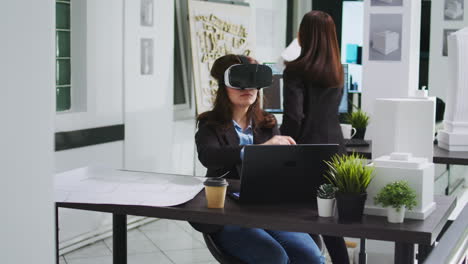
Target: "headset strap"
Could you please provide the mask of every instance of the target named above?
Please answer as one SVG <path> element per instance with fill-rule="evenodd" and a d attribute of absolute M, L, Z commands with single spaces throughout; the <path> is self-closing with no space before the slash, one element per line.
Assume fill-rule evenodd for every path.
<path fill-rule="evenodd" d="M 244 64 L 250 64 L 250 63 L 247 57 L 242 55 L 237 55 L 237 56 L 243 65 Z"/>

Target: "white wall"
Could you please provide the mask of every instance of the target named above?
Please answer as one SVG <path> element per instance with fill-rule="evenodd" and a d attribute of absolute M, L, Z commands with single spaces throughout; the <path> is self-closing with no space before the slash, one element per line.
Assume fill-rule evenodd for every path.
<path fill-rule="evenodd" d="M 253 22 L 255 23 L 256 40 L 255 57 L 259 62 L 275 62 L 279 59 L 280 55 L 286 46 L 286 19 L 287 1 L 281 0 L 251 0 L 250 2 L 252 13 Z"/>
<path fill-rule="evenodd" d="M 78 90 L 85 95 L 85 102 L 79 102 L 79 108 L 75 110 L 76 105 L 72 105 L 71 111 L 57 114 L 56 119 L 56 131 L 70 131 L 119 124 L 123 124 L 123 83 L 122 78 L 123 74 L 123 45 L 122 41 L 123 37 L 122 25 L 123 21 L 123 0 L 72 0 L 72 61 L 72 90 Z M 84 37 L 84 41 L 78 37 Z M 78 13 L 79 11 L 86 13 Z"/>
<path fill-rule="evenodd" d="M 442 56 L 443 42 L 443 33 L 444 29 L 459 29 L 468 26 L 468 0 L 464 0 L 465 11 L 464 14 L 464 20 L 458 21 L 444 21 L 444 1 L 440 0 L 431 2 L 431 18 L 430 41 L 429 68 L 429 95 L 438 97 L 446 102 L 447 92 L 447 86 L 449 85 L 448 58 L 447 56 Z"/>
<path fill-rule="evenodd" d="M 403 7 L 370 7 L 370 0 L 364 1 L 364 31 L 363 54 L 363 82 L 362 107 L 364 111 L 370 114 L 371 120 L 366 134 L 366 138 L 372 138 L 372 117 L 376 98 L 404 98 L 412 95 L 418 89 L 419 71 L 419 63 L 420 27 L 421 5 L 421 1 L 403 1 Z M 401 41 L 401 61 L 381 61 L 369 60 L 369 48 L 370 38 L 369 34 L 370 28 L 370 18 L 371 14 L 403 14 Z"/>
<path fill-rule="evenodd" d="M 124 165 L 126 169 L 157 172 L 185 174 L 194 175 L 194 141 L 195 123 L 194 119 L 181 121 L 174 121 L 173 99 L 174 30 L 174 1 L 158 1 L 154 10 L 154 27 L 144 27 L 140 25 L 139 11 L 140 1 L 125 1 L 125 20 L 124 25 L 125 37 L 124 42 L 125 64 L 124 68 L 125 80 L 124 102 L 125 138 L 124 146 L 125 150 Z M 154 38 L 154 73 L 150 75 L 140 75 L 140 45 L 141 38 Z"/>
<path fill-rule="evenodd" d="M 72 60 L 72 110 L 65 112 L 57 113 L 55 117 L 55 132 L 71 131 L 119 124 L 123 124 L 123 0 L 71 0 L 72 6 L 72 40 L 71 44 Z M 114 168 L 123 168 L 123 141 L 102 144 L 55 152 L 55 172 L 60 172 L 86 166 L 102 166 Z M 65 244 L 72 239 L 79 237 L 86 237 L 87 234 L 111 225 L 111 215 L 102 213 L 81 211 L 80 210 L 59 209 L 60 241 L 61 245 Z"/>
<path fill-rule="evenodd" d="M 0 30 L 2 37 L 0 44 L 0 109 L 2 124 L 0 132 L 0 158 L 2 183 L 0 185 L 0 210 L 2 214 L 0 221 L 0 262 L 5 263 L 25 264 L 32 263 L 55 263 L 55 251 L 54 240 L 55 236 L 52 182 L 53 164 L 53 120 L 55 105 L 54 95 L 55 75 L 55 35 L 54 22 L 55 12 L 54 1 L 36 0 L 26 0 L 22 1 L 0 1 Z"/>

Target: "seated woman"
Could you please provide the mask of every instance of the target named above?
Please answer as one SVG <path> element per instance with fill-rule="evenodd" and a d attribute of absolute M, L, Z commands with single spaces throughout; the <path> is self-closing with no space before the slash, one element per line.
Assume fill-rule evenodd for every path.
<path fill-rule="evenodd" d="M 219 86 L 215 100 L 213 110 L 201 114 L 198 118 L 198 131 L 195 136 L 199 160 L 208 169 L 207 177 L 217 177 L 226 174 L 226 178 L 239 179 L 241 163 L 244 145 L 254 144 L 277 145 L 284 145 L 295 144 L 294 140 L 287 136 L 280 136 L 276 120 L 272 115 L 265 112 L 260 108 L 258 89 L 238 89 L 226 86 L 224 78 L 226 70 L 234 64 L 240 64 L 245 61 L 256 64 L 252 58 L 233 55 L 226 55 L 215 60 L 210 74 L 218 81 Z M 265 263 L 271 264 L 278 263 L 324 263 L 325 260 L 316 244 L 309 234 L 303 233 L 269 230 L 228 225 L 211 228 L 211 235 L 216 244 L 225 252 L 245 262 L 258 264 Z M 200 231 L 208 231 L 200 226 L 194 225 Z"/>

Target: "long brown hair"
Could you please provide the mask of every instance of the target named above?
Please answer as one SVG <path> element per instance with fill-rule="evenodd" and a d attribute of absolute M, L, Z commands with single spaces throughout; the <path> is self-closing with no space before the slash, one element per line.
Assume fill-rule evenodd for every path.
<path fill-rule="evenodd" d="M 321 11 L 309 11 L 302 19 L 299 30 L 299 41 L 301 48 L 301 54 L 297 59 L 291 62 L 287 63 L 287 68 L 294 72 L 301 73 L 303 77 L 320 87 L 342 87 L 344 79 L 342 65 L 340 59 L 340 53 L 336 33 L 335 24 L 331 16 Z"/>
<path fill-rule="evenodd" d="M 198 124 L 201 120 L 208 124 L 226 129 L 232 125 L 233 107 L 232 103 L 229 98 L 224 81 L 224 73 L 231 65 L 238 64 L 242 64 L 242 63 L 239 57 L 244 55 L 238 55 L 228 54 L 217 59 L 212 66 L 210 73 L 213 78 L 215 78 L 218 83 L 218 88 L 212 110 L 200 114 L 197 118 Z M 257 97 L 254 103 L 250 105 L 247 114 L 248 119 L 252 120 L 255 129 L 264 128 L 273 128 L 276 124 L 276 119 L 270 114 L 263 111 L 260 106 L 260 93 L 257 93 Z M 254 59 L 250 57 L 244 56 L 250 63 L 257 63 Z"/>

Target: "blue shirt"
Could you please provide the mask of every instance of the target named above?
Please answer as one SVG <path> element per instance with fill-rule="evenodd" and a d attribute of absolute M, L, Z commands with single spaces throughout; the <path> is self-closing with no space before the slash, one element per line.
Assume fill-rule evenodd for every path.
<path fill-rule="evenodd" d="M 243 131 L 241 127 L 236 121 L 232 120 L 236 132 L 239 138 L 239 145 L 249 145 L 253 144 L 253 131 L 251 121 L 248 127 L 244 130 Z M 244 148 L 241 149 L 241 153 L 240 155 L 242 160 L 243 160 L 244 154 Z"/>

